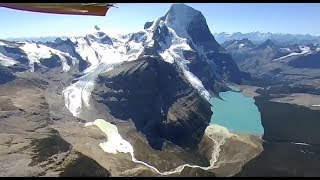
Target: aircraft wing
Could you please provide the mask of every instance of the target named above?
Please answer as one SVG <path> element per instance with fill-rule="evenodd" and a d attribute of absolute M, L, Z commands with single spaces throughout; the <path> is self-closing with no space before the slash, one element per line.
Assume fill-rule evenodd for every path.
<path fill-rule="evenodd" d="M 10 8 L 12 9 L 28 11 L 47 13 L 60 14 L 81 15 L 82 15 L 105 16 L 110 7 L 113 7 L 113 3 L 0 3 L 0 7 Z"/>

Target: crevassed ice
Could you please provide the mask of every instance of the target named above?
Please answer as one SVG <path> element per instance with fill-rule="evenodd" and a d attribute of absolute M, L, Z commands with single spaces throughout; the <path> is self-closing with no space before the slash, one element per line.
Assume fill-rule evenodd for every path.
<path fill-rule="evenodd" d="M 86 69 L 84 71 L 84 75 L 79 78 L 78 81 L 63 90 L 63 95 L 65 99 L 65 105 L 73 115 L 77 117 L 79 115 L 83 108 L 88 108 L 92 90 L 93 90 L 95 83 L 96 79 L 100 73 L 112 69 L 112 66 L 127 60 L 131 60 L 136 59 L 139 54 L 143 50 L 139 50 L 137 53 L 138 55 L 127 54 L 126 49 L 124 48 L 119 48 L 119 44 L 121 41 L 116 42 L 118 46 L 117 50 L 112 46 L 108 44 L 104 44 L 93 41 L 87 42 L 84 38 L 72 39 L 77 42 L 76 46 L 76 50 L 83 59 L 88 61 L 91 65 Z M 132 48 L 141 49 L 141 46 L 134 44 Z"/>
<path fill-rule="evenodd" d="M 76 50 L 83 59 L 88 61 L 91 65 L 86 69 L 84 71 L 84 75 L 79 78 L 78 81 L 63 90 L 63 95 L 65 99 L 65 105 L 73 115 L 77 117 L 79 115 L 83 108 L 88 108 L 91 95 L 91 93 L 95 85 L 95 81 L 99 74 L 108 70 L 112 69 L 112 66 L 121 62 L 135 60 L 141 54 L 143 50 L 142 39 L 146 40 L 151 42 L 151 38 L 142 32 L 142 37 L 139 37 L 137 41 L 126 44 L 127 40 L 121 39 L 113 41 L 114 45 L 104 44 L 89 40 L 91 42 L 87 42 L 84 38 L 72 39 L 75 41 L 77 41 Z M 126 51 L 126 46 L 130 47 L 131 51 Z M 130 38 L 129 36 L 125 38 Z"/>
<path fill-rule="evenodd" d="M 86 74 L 80 77 L 77 82 L 74 83 L 69 86 L 65 89 L 64 89 L 62 93 L 64 97 L 65 103 L 65 105 L 72 114 L 76 117 L 80 114 L 83 108 L 88 108 L 90 107 L 90 103 L 91 93 L 94 88 L 96 79 L 101 72 L 105 72 L 113 68 L 110 66 L 104 63 L 99 63 Z"/>

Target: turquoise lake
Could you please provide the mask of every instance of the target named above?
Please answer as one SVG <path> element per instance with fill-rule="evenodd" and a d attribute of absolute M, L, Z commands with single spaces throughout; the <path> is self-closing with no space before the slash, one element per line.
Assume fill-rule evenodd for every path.
<path fill-rule="evenodd" d="M 211 123 L 220 125 L 225 127 L 232 132 L 250 133 L 259 135 L 263 135 L 264 131 L 263 127 L 261 124 L 261 118 L 260 113 L 257 106 L 254 104 L 255 100 L 253 98 L 245 96 L 239 92 L 229 91 L 225 92 L 218 93 L 223 100 L 215 97 L 210 100 L 210 102 L 213 107 L 211 107 L 213 114 L 211 118 Z"/>

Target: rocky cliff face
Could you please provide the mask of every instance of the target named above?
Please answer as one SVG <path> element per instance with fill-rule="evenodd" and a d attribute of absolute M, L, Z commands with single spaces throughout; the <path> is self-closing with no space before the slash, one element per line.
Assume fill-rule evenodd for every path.
<path fill-rule="evenodd" d="M 1 65 L 0 66 L 0 84 L 6 83 L 15 79 L 15 74 L 14 76 L 13 71 Z"/>
<path fill-rule="evenodd" d="M 187 38 L 187 43 L 191 49 L 185 51 L 183 55 L 186 59 L 190 61 L 189 67 L 191 72 L 196 75 L 199 79 L 203 80 L 204 86 L 208 89 L 214 90 L 213 85 L 223 79 L 226 79 L 236 83 L 240 83 L 241 82 L 238 68 L 231 56 L 227 54 L 225 49 L 216 41 L 214 37 L 211 33 L 206 22 L 205 18 L 201 12 L 183 4 L 174 4 L 170 9 L 166 15 L 160 19 L 164 21 L 164 25 L 162 25 L 160 20 L 158 23 L 159 24 L 173 29 L 179 37 L 183 38 Z M 203 69 L 203 67 L 211 67 L 207 68 Z M 213 79 L 215 81 L 213 84 Z"/>
<path fill-rule="evenodd" d="M 146 135 L 149 142 L 154 148 L 161 149 L 162 145 L 162 137 L 182 146 L 193 147 L 200 142 L 204 130 L 209 123 L 211 115 L 210 104 L 195 90 L 192 87 L 177 67 L 173 66 L 157 57 L 144 57 L 135 61 L 121 64 L 108 72 L 100 74 L 98 82 L 99 86 L 94 92 L 99 96 L 100 102 L 104 103 L 108 108 L 113 116 L 119 119 L 126 120 L 131 119 L 135 124 L 137 130 L 142 132 Z"/>

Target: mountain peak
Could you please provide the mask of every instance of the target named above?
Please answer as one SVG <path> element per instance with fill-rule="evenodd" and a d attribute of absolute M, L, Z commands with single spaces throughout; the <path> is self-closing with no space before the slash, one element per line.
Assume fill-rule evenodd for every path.
<path fill-rule="evenodd" d="M 274 42 L 269 39 L 268 39 L 265 41 L 256 48 L 261 49 L 266 49 L 264 48 L 271 49 L 275 49 L 279 47 L 279 46 L 274 43 Z"/>
<path fill-rule="evenodd" d="M 243 38 L 243 39 L 240 40 L 246 42 L 247 42 L 251 41 L 247 38 Z"/>
<path fill-rule="evenodd" d="M 147 23 L 144 27 L 153 31 L 157 31 L 161 32 L 160 30 L 156 30 L 157 26 L 164 27 L 164 26 L 167 28 L 163 28 L 165 34 L 166 34 L 172 30 L 175 35 L 180 38 L 186 39 L 191 42 L 192 42 L 192 46 L 196 46 L 199 47 L 204 48 L 204 51 L 219 51 L 221 46 L 217 43 L 209 29 L 205 18 L 201 12 L 191 7 L 184 4 L 173 4 L 170 8 L 168 12 L 164 16 L 153 22 L 153 24 Z M 167 30 L 164 29 L 168 28 Z"/>
<path fill-rule="evenodd" d="M 178 36 L 183 37 L 187 37 L 187 30 L 191 22 L 195 20 L 195 17 L 202 13 L 201 12 L 192 8 L 193 7 L 188 6 L 184 4 L 173 4 L 167 13 L 163 18 L 164 18 L 164 21 L 167 27 L 169 27 L 175 30 Z"/>
<path fill-rule="evenodd" d="M 171 10 L 172 11 L 181 12 L 194 11 L 198 11 L 193 8 L 189 6 L 184 4 L 185 3 L 175 3 L 177 4 L 172 4 L 172 5 L 169 11 Z"/>
<path fill-rule="evenodd" d="M 253 47 L 255 46 L 254 43 L 247 38 L 244 38 L 239 41 L 243 43 L 244 43 L 248 46 Z"/>
<path fill-rule="evenodd" d="M 264 42 L 270 44 L 270 43 L 274 43 L 269 39 L 268 39 Z"/>
<path fill-rule="evenodd" d="M 54 42 L 55 43 L 60 43 L 64 41 L 59 37 L 55 39 Z"/>
<path fill-rule="evenodd" d="M 93 30 L 92 30 L 87 34 L 85 38 L 88 40 L 89 40 L 102 43 L 104 44 L 108 44 L 111 45 L 112 43 L 112 41 L 110 37 L 96 25 L 95 25 Z"/>
<path fill-rule="evenodd" d="M 262 43 L 261 46 L 274 46 L 275 44 L 269 39 L 268 39 Z"/>
<path fill-rule="evenodd" d="M 250 48 L 254 48 L 255 46 L 248 38 L 244 38 L 240 40 L 233 39 L 235 40 L 226 41 L 223 43 L 222 44 L 223 47 L 230 51 L 231 50 L 236 50 L 244 48 L 242 47 Z"/>
<path fill-rule="evenodd" d="M 100 29 L 96 24 L 94 27 L 94 31 L 95 30 L 99 31 Z"/>

